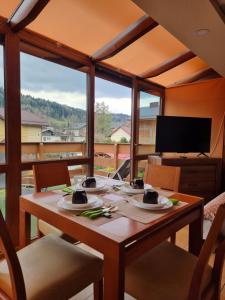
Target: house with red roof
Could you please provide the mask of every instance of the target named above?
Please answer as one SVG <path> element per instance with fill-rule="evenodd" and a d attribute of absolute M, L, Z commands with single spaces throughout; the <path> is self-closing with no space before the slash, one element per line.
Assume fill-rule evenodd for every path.
<path fill-rule="evenodd" d="M 117 143 L 121 142 L 121 139 L 127 140 L 127 142 L 130 142 L 131 136 L 131 129 L 130 122 L 129 122 L 125 124 L 114 129 L 113 129 L 112 133 L 110 137 L 112 141 Z"/>
<path fill-rule="evenodd" d="M 142 144 L 153 144 L 153 146 L 155 142 L 156 128 L 156 117 L 159 113 L 159 103 L 157 102 L 152 102 L 147 106 L 140 107 L 139 114 L 139 143 Z M 110 137 L 113 142 L 117 142 L 117 143 L 121 142 L 121 139 L 125 139 L 129 142 L 130 142 L 131 136 L 131 123 L 129 120 L 128 122 L 114 129 L 113 129 L 112 133 Z"/>

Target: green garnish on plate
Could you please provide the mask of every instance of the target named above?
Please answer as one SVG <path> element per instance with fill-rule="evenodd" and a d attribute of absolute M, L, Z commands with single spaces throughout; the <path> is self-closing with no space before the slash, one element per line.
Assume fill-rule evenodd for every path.
<path fill-rule="evenodd" d="M 169 200 L 173 203 L 173 207 L 174 206 L 179 204 L 179 200 L 173 198 L 169 198 Z"/>
<path fill-rule="evenodd" d="M 68 187 L 67 187 L 63 189 L 62 190 L 62 191 L 68 194 L 72 194 L 74 190 L 72 188 Z"/>

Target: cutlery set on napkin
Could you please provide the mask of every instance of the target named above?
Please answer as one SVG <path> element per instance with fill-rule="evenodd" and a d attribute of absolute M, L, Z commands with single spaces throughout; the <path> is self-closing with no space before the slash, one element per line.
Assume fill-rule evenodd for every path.
<path fill-rule="evenodd" d="M 90 219 L 95 219 L 101 216 L 103 216 L 107 218 L 111 218 L 111 213 L 116 211 L 119 208 L 116 206 L 111 206 L 107 207 L 103 207 L 99 209 L 95 210 L 88 210 L 84 211 L 77 215 L 77 216 L 81 216 L 88 217 Z"/>

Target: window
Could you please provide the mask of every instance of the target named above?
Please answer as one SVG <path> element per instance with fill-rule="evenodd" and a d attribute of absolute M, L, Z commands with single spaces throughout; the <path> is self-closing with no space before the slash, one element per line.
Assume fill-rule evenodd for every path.
<path fill-rule="evenodd" d="M 154 153 L 155 151 L 156 124 L 156 116 L 160 114 L 160 98 L 159 96 L 148 93 L 141 91 L 140 94 L 139 108 L 138 119 L 139 128 L 138 129 L 138 154 L 147 154 Z"/>
<path fill-rule="evenodd" d="M 131 123 L 131 89 L 96 77 L 95 94 L 95 157 L 95 174 L 101 175 L 105 175 L 116 170 L 124 160 L 130 158 Z"/>
<path fill-rule="evenodd" d="M 78 156 L 85 156 L 86 154 L 87 101 L 86 92 L 86 74 L 48 61 L 25 53 L 21 53 L 21 115 L 22 157 L 22 161 L 62 159 L 71 158 Z"/>

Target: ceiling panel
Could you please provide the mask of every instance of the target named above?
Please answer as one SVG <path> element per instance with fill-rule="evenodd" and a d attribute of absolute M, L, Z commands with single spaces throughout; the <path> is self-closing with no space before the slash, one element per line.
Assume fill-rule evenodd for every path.
<path fill-rule="evenodd" d="M 22 1 L 18 0 L 0 0 L 0 16 L 2 16 L 8 19 L 12 14 L 16 8 L 20 3 Z"/>
<path fill-rule="evenodd" d="M 159 64 L 183 51 L 188 49 L 161 26 L 158 26 L 152 30 L 148 33 L 126 48 L 115 56 L 111 58 L 106 60 L 106 62 L 118 68 L 124 69 L 135 74 L 140 74 L 149 69 L 155 67 Z"/>
<path fill-rule="evenodd" d="M 198 57 L 196 57 L 192 59 L 168 71 L 156 77 L 150 79 L 154 82 L 160 84 L 164 86 L 168 86 L 175 83 L 185 79 L 204 69 L 208 68 L 208 65 Z"/>
<path fill-rule="evenodd" d="M 91 56 L 95 52 L 122 32 L 129 26 L 143 16 L 145 12 L 130 0 L 51 0 L 40 14 L 28 27 L 30 29 L 34 31 Z M 135 75 L 139 75 L 147 70 L 152 69 L 174 57 L 188 50 L 186 46 L 176 38 L 163 27 L 159 25 L 123 50 L 114 56 L 104 61 L 109 65 L 129 72 Z M 196 57 L 156 77 L 149 79 L 152 81 L 167 86 L 186 78 L 199 71 L 209 67 L 200 59 Z M 0 0 L 0 15 L 8 18 L 19 4 L 20 0 Z M 145 0 L 135 0 L 135 2 L 143 3 Z M 176 12 L 174 14 L 174 22 L 176 21 Z M 178 14 L 177 17 L 180 21 L 180 17 Z M 161 6 L 162 12 L 164 11 Z"/>
<path fill-rule="evenodd" d="M 144 15 L 145 13 L 130 0 L 110 0 L 60 0 L 56 0 L 48 2 L 49 3 L 34 22 L 29 25 L 28 28 L 45 35 L 75 49 L 85 53 L 86 54 L 91 55 L 105 44 L 111 40 L 130 25 Z"/>
<path fill-rule="evenodd" d="M 210 0 L 175 0 L 171 1 L 159 0 L 132 0 L 155 20 L 186 45 L 191 50 L 205 61 L 211 67 L 222 76 L 225 76 L 225 61 L 224 57 L 225 49 L 225 24 Z M 221 0 L 221 3 L 225 1 Z"/>

